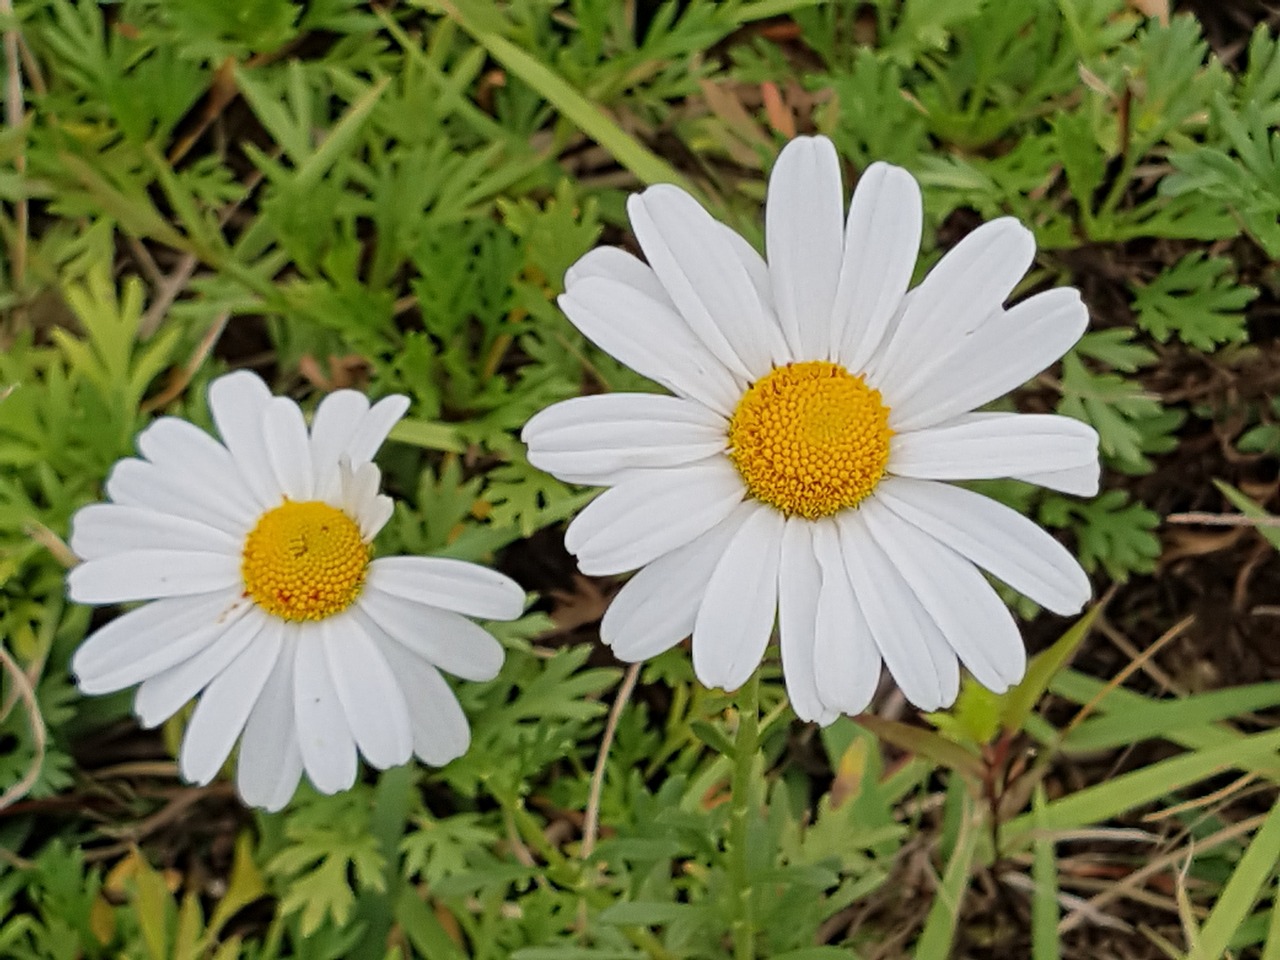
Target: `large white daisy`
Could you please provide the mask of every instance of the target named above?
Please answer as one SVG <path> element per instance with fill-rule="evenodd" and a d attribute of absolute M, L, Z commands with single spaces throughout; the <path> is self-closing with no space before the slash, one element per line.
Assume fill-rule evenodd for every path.
<path fill-rule="evenodd" d="M 379 494 L 380 472 L 370 460 L 409 405 L 400 395 L 371 404 L 350 389 L 332 393 L 320 403 L 309 431 L 297 403 L 273 395 L 257 376 L 242 371 L 221 377 L 209 386 L 209 405 L 223 444 L 185 420 L 161 417 L 137 437 L 141 457 L 118 461 L 105 485 L 111 503 L 88 505 L 73 517 L 71 547 L 83 560 L 67 577 L 71 599 L 91 605 L 151 601 L 111 621 L 83 642 L 71 662 L 82 691 L 95 695 L 139 685 L 134 709 L 145 726 L 158 725 L 199 694 L 180 754 L 180 770 L 186 779 L 205 784 L 215 776 L 242 734 L 236 781 L 245 802 L 277 810 L 290 801 L 304 768 L 313 785 L 327 794 L 350 787 L 357 773 L 357 751 L 378 769 L 405 763 L 413 755 L 438 766 L 466 752 L 470 726 L 440 670 L 471 680 L 491 680 L 500 668 L 504 652 L 496 639 L 466 617 L 507 620 L 521 614 L 525 594 L 513 580 L 477 565 L 444 558 L 372 557 L 370 543 L 392 514 L 392 500 Z"/>
<path fill-rule="evenodd" d="M 560 305 L 571 321 L 602 349 L 675 395 L 617 394 L 570 399 L 538 413 L 523 430 L 531 463 L 570 483 L 610 486 L 571 523 L 565 541 L 587 574 L 608 575 L 644 568 L 623 587 L 602 619 L 601 636 L 624 661 L 647 659 L 692 634 L 694 670 L 705 685 L 735 689 L 757 668 L 777 620 L 787 692 L 799 717 L 825 722 L 866 709 L 884 663 L 912 703 L 930 710 L 952 703 L 958 691 L 958 659 L 987 687 L 1001 692 L 1024 675 L 1025 655 L 1018 628 L 980 568 L 1054 612 L 1075 613 L 1090 596 L 1090 583 L 1071 554 L 1027 517 L 950 481 L 1012 477 L 1081 496 L 1097 493 L 1097 433 L 1086 424 L 1063 416 L 971 412 L 1029 379 L 1061 356 L 1083 334 L 1088 315 L 1075 289 L 1055 289 L 1003 307 L 1034 259 L 1033 235 L 1010 217 L 987 223 L 970 233 L 909 291 L 921 235 L 921 195 L 910 173 L 880 162 L 867 168 L 858 183 L 845 224 L 839 160 L 828 139 L 797 138 L 781 152 L 769 181 L 766 216 L 766 259 L 679 188 L 660 184 L 630 198 L 627 211 L 647 264 L 619 249 L 596 248 L 570 269 Z"/>

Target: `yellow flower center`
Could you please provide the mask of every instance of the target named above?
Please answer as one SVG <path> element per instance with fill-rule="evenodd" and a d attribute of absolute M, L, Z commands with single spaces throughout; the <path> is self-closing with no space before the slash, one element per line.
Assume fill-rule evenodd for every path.
<path fill-rule="evenodd" d="M 885 471 L 893 432 L 888 426 L 889 408 L 883 403 L 879 391 L 868 387 L 863 379 L 828 361 L 811 361 L 778 367 L 752 385 L 740 400 L 729 423 L 729 455 L 753 496 L 787 514 L 813 519 L 829 516 L 859 503 L 873 490 Z"/>
<path fill-rule="evenodd" d="M 356 523 L 342 511 L 320 501 L 286 502 L 262 515 L 245 540 L 241 569 L 247 595 L 267 612 L 290 621 L 323 620 L 344 610 L 357 598 L 363 586 L 371 554 Z"/>

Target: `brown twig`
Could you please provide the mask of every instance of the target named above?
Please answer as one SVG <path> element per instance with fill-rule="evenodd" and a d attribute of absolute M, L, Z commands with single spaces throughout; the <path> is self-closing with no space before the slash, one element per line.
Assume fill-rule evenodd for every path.
<path fill-rule="evenodd" d="M 642 664 L 637 663 L 629 666 L 622 680 L 606 723 L 590 784 L 589 797 L 584 818 L 581 859 L 585 861 L 592 855 L 598 835 L 600 806 L 603 783 L 608 758 L 622 711 L 633 693 Z"/>
<path fill-rule="evenodd" d="M 31 680 L 4 647 L 0 645 L 0 665 L 11 677 L 19 696 L 26 705 L 28 720 L 32 736 L 34 756 L 28 769 L 22 778 L 0 795 L 0 810 L 4 809 L 25 796 L 38 779 L 46 751 L 47 731 Z"/>
<path fill-rule="evenodd" d="M 1061 739 L 1065 740 L 1069 735 L 1085 718 L 1091 714 L 1101 701 L 1115 689 L 1119 688 L 1135 672 L 1140 669 L 1165 646 L 1180 635 L 1194 623 L 1196 617 L 1192 615 L 1186 617 L 1173 626 L 1128 664 L 1087 703 L 1081 707 L 1061 734 Z"/>
<path fill-rule="evenodd" d="M 1217 514 L 1205 512 L 1187 512 L 1167 515 L 1165 518 L 1166 522 L 1176 524 L 1240 527 L 1280 527 L 1280 517 L 1250 517 L 1239 514 Z"/>

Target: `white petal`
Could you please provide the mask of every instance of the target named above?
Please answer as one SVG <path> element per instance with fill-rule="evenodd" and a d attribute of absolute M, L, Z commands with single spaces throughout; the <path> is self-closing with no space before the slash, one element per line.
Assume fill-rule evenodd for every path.
<path fill-rule="evenodd" d="M 858 180 L 851 203 L 845 230 L 843 257 L 833 311 L 831 355 L 853 372 L 861 371 L 881 343 L 906 294 L 918 257 L 923 221 L 922 198 L 918 184 L 909 172 L 879 161 L 869 166 Z"/>
<path fill-rule="evenodd" d="M 906 396 L 933 373 L 969 335 L 1001 310 L 1002 305 L 1031 264 L 1035 250 L 1033 234 L 1012 218 L 1001 218 L 979 226 L 943 257 L 912 294 L 899 321 L 868 366 L 874 372 L 873 385 L 882 390 L 891 407 L 896 396 Z"/>
<path fill-rule="evenodd" d="M 725 548 L 751 510 L 751 505 L 744 503 L 738 505 L 725 519 L 690 542 L 661 556 L 640 570 L 616 595 L 605 613 L 600 626 L 601 638 L 620 660 L 636 662 L 658 655 L 690 635 L 710 577 Z"/>
<path fill-rule="evenodd" d="M 924 479 L 955 480 L 998 478 L 1045 471 L 1077 468 L 1098 462 L 1098 435 L 1091 426 L 1069 417 L 1045 414 L 988 413 L 965 415 L 947 423 L 902 434 L 893 438 L 887 470 L 893 475 Z"/>
<path fill-rule="evenodd" d="M 283 621 L 268 620 L 253 644 L 242 651 L 208 686 L 200 697 L 184 736 L 180 756 L 180 769 L 184 779 L 203 785 L 212 780 L 228 757 L 267 681 L 277 661 L 283 642 Z"/>
<path fill-rule="evenodd" d="M 679 466 L 725 451 L 727 424 L 723 417 L 696 402 L 676 397 L 650 394 L 609 394 L 573 398 L 547 407 L 529 421 L 522 432 L 531 464 L 568 482 L 611 486 L 629 469 Z"/>
<path fill-rule="evenodd" d="M 589 278 L 601 278 L 617 281 L 666 306 L 670 311 L 675 312 L 675 307 L 651 267 L 630 253 L 615 247 L 597 247 L 587 253 L 568 269 L 565 275 L 565 289 L 570 292 L 580 283 Z"/>
<path fill-rule="evenodd" d="M 558 299 L 559 306 L 581 333 L 603 350 L 627 366 L 679 395 L 698 401 L 724 415 L 731 414 L 742 393 L 746 380 L 737 380 L 721 362 L 706 349 L 671 306 L 619 281 L 601 277 L 586 277 Z"/>
<path fill-rule="evenodd" d="M 367 462 L 361 464 L 353 471 L 350 463 L 344 455 L 339 465 L 339 484 L 340 492 L 337 503 L 329 502 L 357 521 L 363 540 L 367 543 L 372 541 L 395 511 L 392 498 L 378 494 L 381 480 L 380 470 L 375 464 Z"/>
<path fill-rule="evenodd" d="M 354 616 L 333 617 L 325 621 L 321 638 L 331 676 L 349 728 L 359 750 L 374 768 L 384 769 L 402 764 L 409 760 L 413 749 L 409 715 L 402 690 L 383 655 L 369 634 Z"/>
<path fill-rule="evenodd" d="M 268 617 L 255 607 L 250 608 L 191 657 L 144 681 L 140 686 L 135 697 L 134 710 L 144 727 L 154 727 L 166 720 L 203 689 L 258 638 L 267 625 Z"/>
<path fill-rule="evenodd" d="M 770 507 L 755 504 L 730 541 L 709 580 L 696 617 L 693 633 L 693 662 L 696 675 L 705 686 L 733 690 L 742 685 L 759 666 L 774 626 L 778 594 L 778 572 L 785 519 L 782 513 Z"/>
<path fill-rule="evenodd" d="M 409 399 L 402 395 L 391 395 L 377 402 L 360 421 L 352 437 L 342 452 L 349 458 L 353 466 L 359 466 L 372 460 L 392 429 L 407 413 L 410 403 Z"/>
<path fill-rule="evenodd" d="M 476 564 L 447 558 L 425 557 L 388 557 L 374 560 L 367 574 L 367 587 L 422 604 L 483 619 L 498 620 L 514 620 L 522 614 L 525 602 L 525 592 L 515 581 L 502 574 Z"/>
<path fill-rule="evenodd" d="M 277 483 L 284 496 L 295 501 L 310 501 L 313 496 L 313 475 L 309 439 L 305 421 L 298 405 L 290 399 L 283 397 L 273 397 L 263 412 L 263 436 Z"/>
<path fill-rule="evenodd" d="M 635 569 L 692 540 L 727 516 L 744 495 L 742 480 L 728 459 L 718 456 L 690 466 L 641 473 L 608 490 L 587 506 L 569 526 L 564 540 L 567 548 L 578 557 L 579 568 L 588 575 L 613 574 Z"/>
<path fill-rule="evenodd" d="M 411 724 L 414 753 L 424 762 L 434 766 L 442 766 L 466 753 L 470 743 L 470 730 L 468 722 L 452 690 L 436 668 L 385 637 L 379 640 L 379 646 L 399 680 L 405 693 Z"/>
<path fill-rule="evenodd" d="M 1013 390 L 1055 362 L 1080 338 L 1088 324 L 1088 313 L 1077 291 L 1070 288 L 1057 288 L 1032 297 L 989 319 L 959 346 L 954 353 L 912 392 L 895 397 L 890 416 L 890 426 L 900 433 L 938 424 L 987 403 Z"/>
<path fill-rule="evenodd" d="M 484 629 L 459 614 L 427 606 L 386 593 L 367 583 L 353 611 L 372 633 L 383 632 L 420 657 L 449 673 L 472 681 L 488 681 L 498 675 L 505 653 L 500 643 Z"/>
<path fill-rule="evenodd" d="M 240 539 L 251 529 L 256 517 L 232 512 L 225 504 L 207 498 L 199 485 L 192 482 L 191 476 L 173 473 L 141 459 L 128 458 L 118 461 L 113 467 L 106 484 L 106 491 L 111 500 L 120 505 L 133 506 L 190 519 L 213 527 Z"/>
<path fill-rule="evenodd" d="M 131 550 L 100 559 L 85 561 L 71 570 L 67 576 L 68 594 L 76 602 L 90 604 L 106 604 L 208 593 L 228 589 L 241 583 L 240 556 L 223 553 L 203 553 L 179 550 Z"/>
<path fill-rule="evenodd" d="M 839 160 L 831 141 L 824 137 L 796 137 L 781 152 L 770 175 L 766 203 L 766 257 L 771 276 L 774 305 L 794 359 L 819 359 L 827 356 L 831 340 L 831 324 L 844 243 L 842 234 L 843 196 Z"/>
<path fill-rule="evenodd" d="M 270 674 L 248 717 L 239 751 L 237 770 L 237 787 L 246 804 L 277 810 L 285 806 L 295 791 L 302 772 L 302 763 L 294 717 L 293 671 L 300 630 L 295 624 L 281 623 L 282 645 Z"/>
<path fill-rule="evenodd" d="M 158 600 L 115 618 L 86 639 L 72 658 L 71 667 L 80 688 L 85 694 L 102 694 L 124 689 L 149 678 L 193 656 L 218 637 L 237 619 L 245 614 L 251 605 L 240 599 L 238 591 L 220 591 L 211 594 Z"/>
<path fill-rule="evenodd" d="M 371 542 L 391 518 L 394 513 L 394 502 L 390 496 L 379 495 L 366 503 L 365 507 L 361 510 L 358 519 L 363 539 L 367 542 Z"/>
<path fill-rule="evenodd" d="M 1092 594 L 1089 579 L 1071 553 L 1035 523 L 1010 508 L 977 493 L 943 483 L 886 477 L 876 488 L 875 497 L 908 522 L 920 528 L 1021 593 L 1050 610 L 1065 615 L 1078 612 Z"/>
<path fill-rule="evenodd" d="M 342 389 L 328 394 L 318 405 L 310 427 L 309 438 L 312 466 L 318 477 L 331 475 L 335 476 L 340 455 L 346 450 L 370 407 L 369 401 L 364 394 L 356 390 Z M 322 499 L 327 495 L 318 489 L 316 495 Z"/>
<path fill-rule="evenodd" d="M 221 530 L 201 522 L 146 508 L 109 503 L 94 503 L 81 508 L 72 518 L 71 549 L 82 559 L 89 560 L 135 550 L 176 549 L 201 552 L 239 554 L 243 541 Z"/>
<path fill-rule="evenodd" d="M 998 694 L 1022 679 L 1027 661 L 1021 635 L 1009 610 L 972 563 L 902 518 L 872 497 L 860 508 L 871 534 L 910 587 L 955 652 L 978 681 Z"/>
<path fill-rule="evenodd" d="M 1085 497 L 1092 497 L 1097 495 L 1100 485 L 1101 464 L 1095 459 L 1081 466 L 1059 469 L 1017 473 L 1013 478 L 1068 494 Z"/>
<path fill-rule="evenodd" d="M 728 225 L 720 224 L 724 236 L 750 278 L 763 309 L 777 329 L 781 331 L 773 305 L 772 282 L 768 266 L 764 259 L 748 241 Z M 790 352 L 775 357 L 776 363 L 785 363 L 792 359 Z M 775 346 L 782 349 L 787 349 L 785 335 L 775 340 Z"/>
<path fill-rule="evenodd" d="M 847 572 L 847 563 L 861 562 L 860 558 L 844 558 L 836 523 L 815 524 L 814 544 L 821 569 L 821 591 L 815 608 L 816 634 L 814 655 L 817 691 L 822 701 L 829 709 L 851 715 L 864 712 L 875 695 L 880 679 L 882 659 Z"/>
<path fill-rule="evenodd" d="M 219 432 L 246 484 L 255 496 L 260 507 L 269 508 L 279 504 L 282 495 L 272 470 L 263 433 L 263 416 L 272 396 L 262 379 L 247 371 L 237 371 L 215 379 L 209 386 L 209 408 Z"/>
<path fill-rule="evenodd" d="M 761 377 L 771 369 L 775 360 L 788 354 L 781 330 L 760 301 L 757 289 L 734 246 L 725 239 L 724 227 L 683 190 L 668 184 L 659 184 L 629 198 L 627 208 L 632 227 L 648 261 L 684 320 L 707 349 L 729 370 L 747 382 Z"/>
<path fill-rule="evenodd" d="M 778 620 L 782 663 L 786 688 L 793 709 L 799 719 L 827 725 L 839 714 L 825 705 L 819 696 L 815 671 L 816 616 L 822 576 L 814 550 L 813 531 L 817 525 L 793 516 L 788 520 L 783 534 L 778 586 Z"/>
<path fill-rule="evenodd" d="M 953 702 L 958 691 L 959 677 L 958 662 L 935 624 L 922 607 L 907 583 L 868 531 L 861 511 L 844 511 L 837 519 L 846 568 L 856 599 L 886 666 L 908 700 L 923 710 L 936 710 Z"/>
<path fill-rule="evenodd" d="M 322 793 L 330 794 L 347 789 L 354 783 L 357 771 L 356 745 L 345 717 L 328 663 L 325 651 L 327 640 L 315 635 L 302 635 L 297 645 L 294 667 L 294 716 L 304 768 L 313 785 Z M 313 628 L 326 633 L 328 621 L 321 621 L 315 625 L 309 625 L 305 634 L 313 634 Z"/>
<path fill-rule="evenodd" d="M 259 507 L 228 450 L 207 433 L 189 422 L 172 417 L 162 417 L 151 424 L 137 438 L 138 450 L 150 461 L 168 475 L 182 478 L 185 484 L 198 493 L 199 499 L 228 518 L 243 521 L 257 514 Z"/>

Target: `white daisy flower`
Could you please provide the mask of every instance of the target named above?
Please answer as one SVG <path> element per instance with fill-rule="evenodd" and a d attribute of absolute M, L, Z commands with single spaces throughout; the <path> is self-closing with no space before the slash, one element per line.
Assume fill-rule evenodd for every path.
<path fill-rule="evenodd" d="M 209 405 L 223 444 L 185 420 L 161 417 L 137 437 L 141 457 L 118 461 L 105 485 L 111 503 L 88 505 L 73 517 L 71 547 L 82 560 L 67 576 L 70 598 L 89 605 L 151 601 L 111 621 L 83 642 L 71 664 L 85 694 L 109 693 L 139 684 L 134 707 L 144 726 L 156 726 L 199 694 L 179 755 L 182 776 L 201 785 L 213 779 L 241 736 L 236 783 L 246 803 L 278 810 L 291 799 L 304 769 L 316 788 L 328 794 L 351 787 L 357 774 L 357 752 L 378 769 L 403 764 L 414 754 L 427 764 L 442 765 L 467 751 L 470 725 L 440 671 L 478 682 L 495 677 L 505 655 L 497 640 L 466 617 L 507 620 L 520 616 L 525 594 L 513 580 L 477 565 L 444 558 L 403 557 L 373 558 L 370 543 L 392 514 L 392 500 L 378 493 L 381 473 L 370 460 L 409 405 L 406 397 L 394 396 L 372 405 L 357 391 L 339 390 L 322 400 L 309 431 L 297 403 L 271 394 L 259 377 L 240 371 L 221 377 L 209 386 Z"/>
<path fill-rule="evenodd" d="M 1096 494 L 1100 474 L 1095 430 L 1064 416 L 971 412 L 1028 380 L 1065 353 L 1087 326 L 1087 313 L 1076 290 L 1055 288 L 1006 309 L 1002 304 L 1033 262 L 1033 234 L 1009 217 L 975 229 L 909 292 L 921 235 L 920 188 L 907 171 L 878 162 L 858 182 L 845 224 L 839 163 L 829 140 L 798 138 L 782 150 L 769 181 L 766 217 L 767 260 L 674 185 L 656 185 L 629 199 L 629 217 L 648 264 L 618 249 L 596 248 L 569 270 L 560 306 L 577 328 L 602 349 L 675 395 L 617 394 L 570 399 L 536 414 L 523 431 L 531 463 L 570 483 L 610 486 L 571 523 L 565 541 L 586 574 L 609 575 L 644 568 L 623 587 L 602 619 L 601 635 L 623 661 L 645 660 L 692 634 L 694 670 L 706 686 L 736 689 L 756 670 L 777 620 L 786 686 L 797 715 L 822 722 L 867 708 L 884 663 L 912 703 L 929 710 L 953 703 L 959 684 L 958 658 L 984 686 L 1001 692 L 1022 678 L 1026 659 L 1018 628 L 980 568 L 1051 610 L 1065 614 L 1079 610 L 1091 594 L 1087 576 L 1065 548 L 1020 513 L 950 482 L 1010 476 L 1080 496 Z"/>

